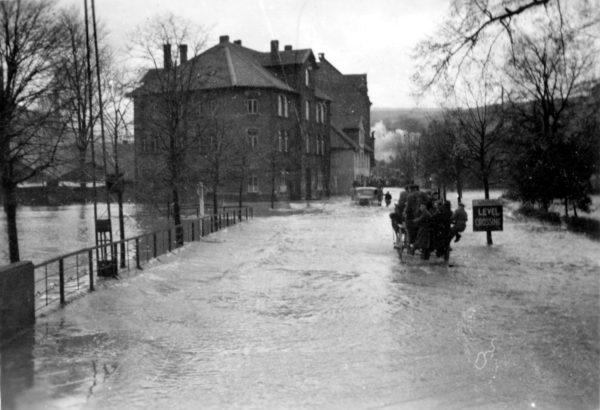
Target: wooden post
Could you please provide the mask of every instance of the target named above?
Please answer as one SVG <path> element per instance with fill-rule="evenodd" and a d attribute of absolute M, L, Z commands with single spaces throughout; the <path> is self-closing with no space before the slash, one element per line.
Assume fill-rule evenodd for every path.
<path fill-rule="evenodd" d="M 88 252 L 88 262 L 89 276 L 89 280 L 90 284 L 89 285 L 89 289 L 90 291 L 94 291 L 94 287 L 93 270 L 93 251 L 91 248 Z"/>

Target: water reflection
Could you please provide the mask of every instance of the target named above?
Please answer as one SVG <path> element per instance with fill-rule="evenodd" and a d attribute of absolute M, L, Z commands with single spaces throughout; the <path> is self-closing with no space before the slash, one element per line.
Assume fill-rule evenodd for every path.
<path fill-rule="evenodd" d="M 21 260 L 29 260 L 38 263 L 64 253 L 95 245 L 94 230 L 94 213 L 93 204 L 77 204 L 64 206 L 53 206 L 19 207 L 17 213 L 17 222 Z M 130 237 L 164 227 L 168 223 L 155 207 L 130 203 L 125 203 L 124 209 L 125 237 Z M 8 248 L 6 234 L 6 223 L 4 214 L 0 211 L 0 234 L 2 238 L 0 242 L 0 265 L 8 264 Z M 114 238 L 119 238 L 118 210 L 117 205 L 112 205 L 111 211 Z M 106 208 L 99 207 L 98 217 L 106 217 Z"/>
<path fill-rule="evenodd" d="M 16 398 L 20 396 L 22 392 L 34 386 L 34 371 L 33 350 L 35 337 L 33 328 L 20 334 L 18 338 L 0 345 L 0 408 L 7 410 L 16 409 Z"/>

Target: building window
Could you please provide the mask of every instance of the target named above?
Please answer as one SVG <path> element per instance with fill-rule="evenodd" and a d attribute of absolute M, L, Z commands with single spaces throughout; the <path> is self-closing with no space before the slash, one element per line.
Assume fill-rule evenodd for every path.
<path fill-rule="evenodd" d="M 284 111 L 285 99 L 282 95 L 278 95 L 278 116 L 283 117 L 284 115 Z"/>
<path fill-rule="evenodd" d="M 256 129 L 248 129 L 247 133 L 248 139 L 248 143 L 251 148 L 256 148 L 258 145 L 258 130 Z"/>
<path fill-rule="evenodd" d="M 284 131 L 284 148 L 285 152 L 288 152 L 288 140 L 289 136 L 287 131 Z"/>
<path fill-rule="evenodd" d="M 289 116 L 289 106 L 290 102 L 286 96 L 280 95 L 278 97 L 278 116 L 286 118 L 290 117 Z"/>
<path fill-rule="evenodd" d="M 309 152 L 310 154 L 310 134 L 306 134 L 305 139 L 305 145 L 307 155 Z"/>
<path fill-rule="evenodd" d="M 247 112 L 250 114 L 257 114 L 258 112 L 258 100 L 256 99 L 248 99 L 247 102 Z"/>
<path fill-rule="evenodd" d="M 320 137 L 318 134 L 315 141 L 316 146 L 316 150 L 315 148 L 316 155 L 319 155 L 320 153 Z"/>
<path fill-rule="evenodd" d="M 250 177 L 249 175 L 248 182 L 247 191 L 251 193 L 256 193 L 259 191 L 258 186 L 258 179 L 256 175 L 251 175 Z"/>
<path fill-rule="evenodd" d="M 310 119 L 310 103 L 307 99 L 305 102 L 305 118 L 308 122 Z"/>
<path fill-rule="evenodd" d="M 325 155 L 325 140 L 324 135 L 321 140 L 321 155 Z"/>
<path fill-rule="evenodd" d="M 307 67 L 305 70 L 305 85 L 308 87 L 310 84 L 310 79 L 309 70 Z"/>
<path fill-rule="evenodd" d="M 316 122 L 321 123 L 325 123 L 325 105 L 322 103 L 320 103 L 316 105 L 316 111 L 315 109 L 316 115 Z"/>
<path fill-rule="evenodd" d="M 278 148 L 279 152 L 283 152 L 283 140 L 282 131 L 278 131 Z"/>

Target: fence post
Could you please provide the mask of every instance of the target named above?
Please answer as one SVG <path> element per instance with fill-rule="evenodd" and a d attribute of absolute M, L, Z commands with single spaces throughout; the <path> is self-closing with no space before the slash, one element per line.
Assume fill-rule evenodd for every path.
<path fill-rule="evenodd" d="M 168 231 L 168 251 L 171 252 L 172 248 L 171 240 L 172 240 L 171 228 L 169 228 Z"/>
<path fill-rule="evenodd" d="M 191 240 L 192 242 L 195 241 L 195 224 L 192 220 L 191 225 Z"/>
<path fill-rule="evenodd" d="M 60 303 L 61 305 L 65 305 L 66 301 L 65 300 L 65 293 L 64 272 L 64 259 L 61 258 L 59 261 L 59 283 L 60 299 Z"/>
<path fill-rule="evenodd" d="M 94 291 L 94 287 L 93 268 L 93 252 L 91 248 L 89 251 L 88 249 L 88 259 L 89 265 L 88 263 L 89 275 L 89 280 L 90 284 L 89 285 L 89 289 L 90 291 Z"/>
<path fill-rule="evenodd" d="M 137 238 L 135 239 L 136 257 L 136 269 L 141 269 L 140 260 L 140 253 L 139 238 Z"/>

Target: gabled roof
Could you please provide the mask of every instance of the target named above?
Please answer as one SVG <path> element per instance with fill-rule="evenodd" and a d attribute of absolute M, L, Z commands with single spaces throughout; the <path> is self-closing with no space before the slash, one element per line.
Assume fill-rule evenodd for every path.
<path fill-rule="evenodd" d="M 221 42 L 188 62 L 188 64 L 193 64 L 199 67 L 205 68 L 204 74 L 208 74 L 206 80 L 206 84 L 201 88 L 247 87 L 262 88 L 273 88 L 292 92 L 296 91 L 280 80 L 267 70 L 256 57 L 257 53 L 234 43 L 226 42 Z M 203 72 L 198 74 L 202 76 Z"/>
<path fill-rule="evenodd" d="M 175 73 L 183 81 L 189 81 L 188 90 L 204 90 L 235 87 L 264 88 L 278 89 L 283 91 L 296 92 L 293 88 L 284 83 L 261 64 L 265 53 L 260 53 L 227 41 L 223 41 L 178 67 L 171 74 Z M 160 83 L 162 75 L 165 80 L 168 74 L 164 69 L 154 69 L 147 72 L 142 81 L 143 85 L 134 91 L 132 95 L 149 93 L 161 91 Z"/>

